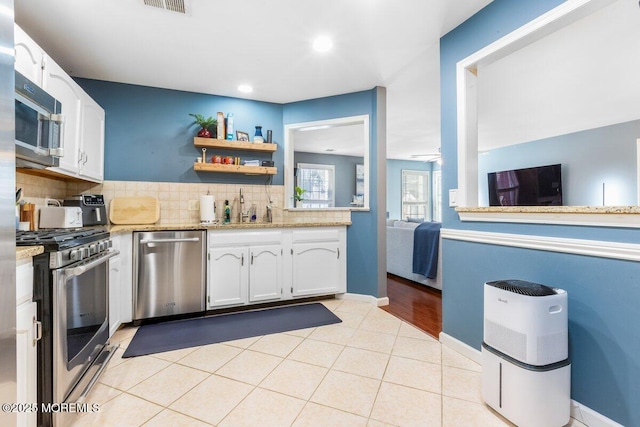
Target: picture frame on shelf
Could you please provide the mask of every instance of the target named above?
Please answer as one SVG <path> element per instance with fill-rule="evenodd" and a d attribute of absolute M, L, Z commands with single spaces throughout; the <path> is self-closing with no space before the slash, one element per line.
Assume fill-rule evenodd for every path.
<path fill-rule="evenodd" d="M 249 134 L 245 132 L 240 131 L 236 131 L 236 140 L 239 141 L 245 142 L 249 142 Z"/>

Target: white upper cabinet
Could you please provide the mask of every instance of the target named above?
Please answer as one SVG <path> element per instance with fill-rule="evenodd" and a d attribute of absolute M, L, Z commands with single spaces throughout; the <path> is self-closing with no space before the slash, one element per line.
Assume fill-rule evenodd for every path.
<path fill-rule="evenodd" d="M 80 138 L 82 146 L 80 163 L 79 164 L 79 175 L 87 179 L 102 182 L 104 174 L 104 140 L 105 118 L 105 111 L 91 98 L 85 93 L 82 100 L 82 118 L 83 116 Z"/>
<path fill-rule="evenodd" d="M 46 68 L 44 72 L 43 87 L 51 95 L 61 102 L 64 120 L 62 128 L 62 146 L 65 154 L 60 159 L 59 168 L 50 168 L 53 170 L 63 173 L 74 175 L 78 172 L 80 150 L 80 129 L 82 117 L 82 112 L 81 108 L 84 92 L 82 88 L 72 79 L 68 75 L 55 61 L 49 60 Z"/>
<path fill-rule="evenodd" d="M 15 50 L 15 69 L 30 80 L 42 87 L 44 62 L 44 51 L 19 27 L 15 24 L 14 28 Z"/>
<path fill-rule="evenodd" d="M 62 104 L 63 125 L 62 147 L 65 153 L 60 159 L 59 167 L 47 169 L 55 173 L 96 182 L 102 182 L 104 174 L 104 138 L 105 112 L 80 86 L 21 29 L 16 24 L 15 33 L 16 70 L 44 89 Z"/>

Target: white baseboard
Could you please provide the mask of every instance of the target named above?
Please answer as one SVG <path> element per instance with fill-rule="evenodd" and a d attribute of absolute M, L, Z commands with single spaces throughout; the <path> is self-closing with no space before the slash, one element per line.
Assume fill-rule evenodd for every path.
<path fill-rule="evenodd" d="M 571 417 L 589 427 L 623 427 L 622 425 L 578 402 L 571 400 Z M 468 358 L 477 363 L 481 364 L 481 352 L 457 339 L 443 332 L 439 333 L 439 340 L 442 344 Z"/>
<path fill-rule="evenodd" d="M 593 410 L 571 399 L 571 417 L 581 422 L 589 427 L 625 427 L 620 424 Z"/>
<path fill-rule="evenodd" d="M 479 364 L 482 364 L 481 352 L 457 339 L 443 332 L 439 333 L 439 341 L 444 345 L 466 357 L 471 360 Z"/>
<path fill-rule="evenodd" d="M 384 306 L 389 304 L 389 300 L 388 297 L 381 298 L 377 298 L 373 296 L 369 295 L 358 294 L 348 293 L 342 294 L 336 294 L 334 298 L 339 299 L 350 300 L 354 301 L 367 302 L 377 306 Z"/>

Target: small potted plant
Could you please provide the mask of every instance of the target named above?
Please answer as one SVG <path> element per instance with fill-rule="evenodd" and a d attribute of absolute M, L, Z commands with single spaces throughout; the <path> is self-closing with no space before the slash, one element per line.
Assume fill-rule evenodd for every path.
<path fill-rule="evenodd" d="M 212 126 L 217 126 L 217 120 L 211 116 L 207 118 L 200 114 L 196 114 L 190 113 L 189 115 L 195 118 L 193 124 L 197 124 L 201 126 L 201 128 L 197 135 L 199 137 L 208 138 L 212 137 L 211 133 L 208 128 Z"/>
<path fill-rule="evenodd" d="M 299 203 L 303 201 L 303 194 L 307 191 L 296 185 L 295 190 L 294 198 L 295 202 L 295 207 L 298 207 Z"/>

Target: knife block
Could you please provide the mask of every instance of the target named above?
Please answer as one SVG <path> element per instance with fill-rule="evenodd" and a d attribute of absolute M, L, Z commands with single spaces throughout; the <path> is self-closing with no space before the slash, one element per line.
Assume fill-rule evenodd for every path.
<path fill-rule="evenodd" d="M 35 230 L 35 204 L 27 203 L 20 206 L 20 222 L 29 222 L 29 230 L 31 231 Z"/>

